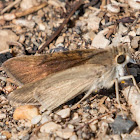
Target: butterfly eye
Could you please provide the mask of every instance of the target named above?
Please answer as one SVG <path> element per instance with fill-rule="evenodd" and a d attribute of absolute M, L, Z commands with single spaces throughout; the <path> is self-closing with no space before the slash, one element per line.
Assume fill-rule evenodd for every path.
<path fill-rule="evenodd" d="M 126 56 L 124 55 L 119 55 L 117 58 L 117 63 L 120 64 L 124 63 L 126 59 Z"/>

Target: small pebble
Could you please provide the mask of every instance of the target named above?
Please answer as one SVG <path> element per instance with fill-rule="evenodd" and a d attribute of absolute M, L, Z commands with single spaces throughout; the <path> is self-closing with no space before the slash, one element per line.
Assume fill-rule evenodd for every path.
<path fill-rule="evenodd" d="M 74 130 L 74 126 L 70 124 L 68 124 L 68 128 Z"/>
<path fill-rule="evenodd" d="M 90 40 L 88 39 L 93 40 L 96 35 L 95 34 L 93 31 L 91 31 L 83 35 L 83 38 L 86 40 Z"/>
<path fill-rule="evenodd" d="M 119 23 L 119 29 L 118 33 L 121 34 L 122 34 L 126 32 L 128 28 L 126 27 L 121 23 Z"/>
<path fill-rule="evenodd" d="M 74 120 L 79 118 L 79 117 L 78 113 L 74 113 L 73 116 L 72 120 L 73 119 Z"/>
<path fill-rule="evenodd" d="M 21 136 L 23 135 L 19 136 L 19 139 L 25 140 L 29 140 L 30 136 L 29 134 L 25 135 Z"/>
<path fill-rule="evenodd" d="M 7 139 L 10 139 L 12 136 L 10 132 L 8 131 L 2 131 L 2 133 L 1 131 L 2 135 L 6 136 Z"/>
<path fill-rule="evenodd" d="M 17 41 L 19 37 L 13 32 L 10 30 L 0 30 L 0 51 L 8 50 L 9 49 L 9 45 L 8 42 L 13 41 Z"/>
<path fill-rule="evenodd" d="M 56 134 L 60 137 L 64 139 L 68 139 L 73 135 L 73 131 L 70 129 L 60 129 L 56 131 Z"/>
<path fill-rule="evenodd" d="M 140 28 L 138 28 L 136 32 L 137 35 L 140 35 Z"/>
<path fill-rule="evenodd" d="M 124 119 L 122 116 L 118 115 L 115 119 L 115 121 L 114 122 L 110 124 L 110 126 L 114 134 L 118 134 L 129 133 L 136 127 L 136 123 L 134 121 L 130 120 L 127 118 Z"/>
<path fill-rule="evenodd" d="M 90 123 L 89 126 L 91 129 L 93 133 L 95 133 L 97 129 L 97 127 L 94 123 Z"/>
<path fill-rule="evenodd" d="M 44 115 L 43 117 L 42 115 L 41 124 L 51 121 L 51 120 L 50 116 L 46 115 Z"/>
<path fill-rule="evenodd" d="M 97 49 L 101 48 L 105 49 L 109 44 L 111 42 L 107 39 L 106 39 L 102 33 L 98 33 L 93 40 L 91 46 L 95 48 L 99 48 Z"/>
<path fill-rule="evenodd" d="M 15 120 L 25 119 L 32 120 L 32 118 L 33 118 L 38 115 L 39 115 L 38 107 L 37 109 L 35 106 L 29 105 L 23 105 L 25 106 L 20 106 L 17 108 L 16 109 L 14 112 L 13 117 Z"/>
<path fill-rule="evenodd" d="M 3 140 L 7 139 L 5 138 L 7 137 L 3 135 L 1 136 L 0 134 L 0 139 Z"/>
<path fill-rule="evenodd" d="M 71 112 L 70 108 L 65 108 L 67 109 L 63 109 L 56 113 L 58 115 L 62 117 L 60 118 L 66 118 L 70 116 L 70 110 Z"/>
<path fill-rule="evenodd" d="M 132 48 L 134 48 L 135 49 L 139 47 L 140 36 L 136 36 L 132 39 L 131 44 Z"/>
<path fill-rule="evenodd" d="M 4 25 L 6 21 L 2 19 L 0 21 L 0 25 L 4 26 L 2 25 Z"/>
<path fill-rule="evenodd" d="M 64 41 L 64 37 L 63 36 L 59 36 L 57 40 L 56 41 L 55 45 L 60 44 L 58 43 L 63 43 Z"/>
<path fill-rule="evenodd" d="M 100 107 L 99 112 L 103 114 L 104 112 L 105 114 L 105 110 L 106 111 L 104 107 Z"/>
<path fill-rule="evenodd" d="M 41 115 L 38 115 L 34 117 L 31 121 L 32 124 L 36 124 L 40 122 L 41 119 Z"/>
<path fill-rule="evenodd" d="M 92 16 L 92 14 L 88 16 L 90 17 L 87 19 L 86 18 L 87 25 L 87 29 L 94 31 L 98 29 L 99 29 L 99 24 L 101 20 L 102 19 L 98 17 L 93 14 Z"/>
<path fill-rule="evenodd" d="M 136 36 L 136 32 L 135 31 L 131 31 L 127 34 L 130 36 L 135 37 Z"/>
<path fill-rule="evenodd" d="M 19 40 L 20 43 L 23 43 L 25 40 L 25 35 L 21 34 Z"/>
<path fill-rule="evenodd" d="M 20 4 L 21 9 L 24 10 L 28 9 L 39 4 L 37 2 L 36 0 L 22 0 Z"/>
<path fill-rule="evenodd" d="M 138 10 L 140 9 L 140 3 L 136 0 L 128 0 L 128 3 L 131 8 Z"/>
<path fill-rule="evenodd" d="M 122 140 L 122 137 L 119 135 L 113 135 L 110 137 L 114 140 Z M 123 140 L 124 140 L 124 139 L 123 138 Z M 131 140 L 132 140 L 132 139 L 131 138 Z"/>
<path fill-rule="evenodd" d="M 118 5 L 112 4 L 108 4 L 107 6 L 107 10 L 110 12 L 115 13 L 119 13 L 120 11 L 120 7 Z"/>
<path fill-rule="evenodd" d="M 4 114 L 0 113 L 0 119 L 5 119 L 6 118 L 6 114 Z"/>
<path fill-rule="evenodd" d="M 70 140 L 78 140 L 77 136 L 76 135 L 72 135 L 69 139 Z"/>
<path fill-rule="evenodd" d="M 43 132 L 50 133 L 57 130 L 61 128 L 61 125 L 59 125 L 53 122 L 49 122 L 47 123 L 40 128 L 40 132 L 45 133 Z"/>
<path fill-rule="evenodd" d="M 34 29 L 35 23 L 35 22 L 24 19 L 15 19 L 11 22 L 17 25 L 24 26 L 32 29 L 33 27 Z"/>
<path fill-rule="evenodd" d="M 45 25 L 42 23 L 38 23 L 39 29 L 39 30 L 44 31 L 45 31 Z"/>

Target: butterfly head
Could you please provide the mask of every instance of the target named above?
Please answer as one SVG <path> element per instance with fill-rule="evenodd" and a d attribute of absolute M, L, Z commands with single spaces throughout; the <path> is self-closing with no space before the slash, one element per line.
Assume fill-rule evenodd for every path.
<path fill-rule="evenodd" d="M 122 66 L 123 67 L 128 63 L 136 63 L 136 62 L 133 58 L 131 54 L 130 49 L 129 50 L 128 46 L 122 46 L 115 48 L 114 52 L 115 54 L 115 60 L 116 64 Z"/>
<path fill-rule="evenodd" d="M 122 65 L 124 67 L 127 63 L 131 62 L 129 63 L 136 63 L 136 61 L 128 54 L 120 54 L 116 56 L 115 60 L 117 64 L 118 65 Z"/>
<path fill-rule="evenodd" d="M 131 54 L 131 53 L 130 49 L 126 46 L 121 46 L 119 47 L 118 47 L 114 49 L 115 61 L 116 76 L 118 78 L 125 75 L 125 65 L 127 65 L 129 63 L 136 63 L 136 62 L 133 58 Z"/>

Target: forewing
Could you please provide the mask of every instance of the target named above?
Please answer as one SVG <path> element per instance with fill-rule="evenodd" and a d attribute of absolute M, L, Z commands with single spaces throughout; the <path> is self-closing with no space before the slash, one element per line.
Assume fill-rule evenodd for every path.
<path fill-rule="evenodd" d="M 17 57 L 7 60 L 2 66 L 9 76 L 13 78 L 19 85 L 27 84 L 28 83 L 37 81 L 44 78 L 49 75 L 56 72 L 67 69 L 72 67 L 81 65 L 82 64 L 87 63 L 87 61 L 91 59 L 95 56 L 96 59 L 96 55 L 101 54 L 102 56 L 102 52 L 107 52 L 103 50 L 95 50 L 89 49 L 91 50 L 77 50 L 73 51 L 65 52 L 50 54 L 41 55 L 31 56 L 25 56 Z M 99 63 L 94 60 L 93 59 L 92 63 Z"/>

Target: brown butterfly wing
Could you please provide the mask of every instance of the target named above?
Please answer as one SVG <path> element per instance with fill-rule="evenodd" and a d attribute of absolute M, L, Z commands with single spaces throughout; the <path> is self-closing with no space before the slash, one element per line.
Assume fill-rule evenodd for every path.
<path fill-rule="evenodd" d="M 88 62 L 86 61 L 90 59 L 95 55 L 97 55 L 102 52 L 103 53 L 107 51 L 101 50 L 94 50 L 90 49 L 92 50 L 78 50 L 66 52 L 62 52 L 58 53 L 41 55 L 31 56 L 25 56 L 17 57 L 7 60 L 2 66 L 9 76 L 13 78 L 19 85 L 27 84 L 28 83 L 37 81 L 44 78 L 50 74 L 66 69 L 71 68 L 69 67 L 77 66 Z"/>
<path fill-rule="evenodd" d="M 86 65 L 82 65 L 75 67 L 53 74 L 49 76 L 44 79 L 37 82 L 28 84 L 16 90 L 9 95 L 8 99 L 12 100 L 14 102 L 22 104 L 34 104 L 32 105 L 39 103 L 41 104 L 43 109 L 52 110 L 56 108 L 60 105 L 64 103 L 78 95 L 84 91 L 88 90 L 90 87 L 94 85 L 96 89 L 100 88 L 99 85 L 98 81 L 100 77 L 103 73 L 107 71 L 107 69 L 104 65 L 84 64 Z"/>

